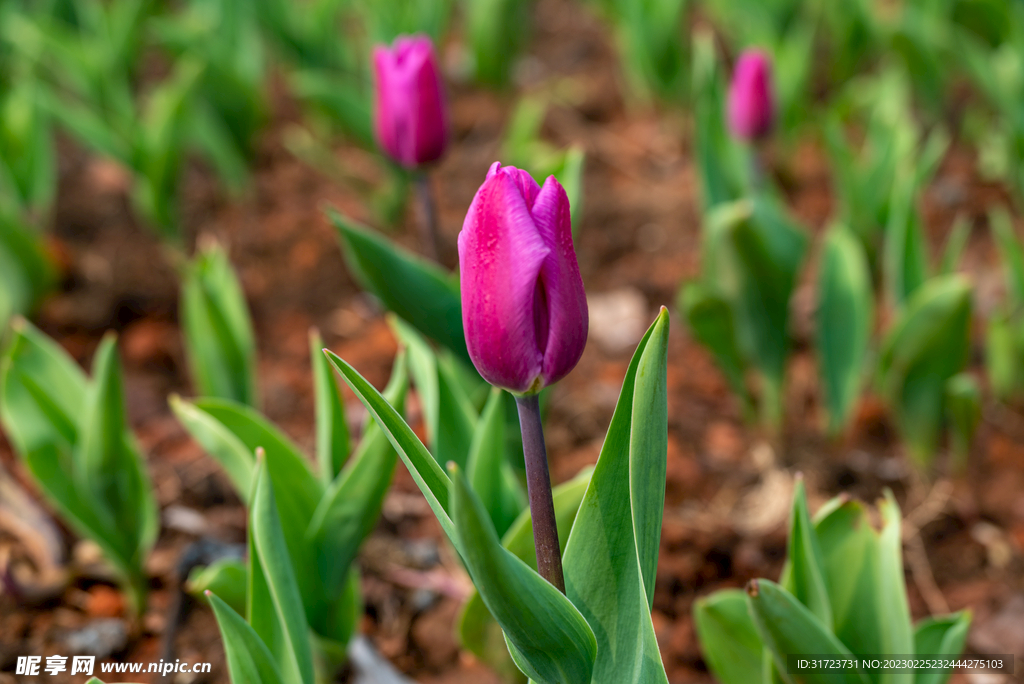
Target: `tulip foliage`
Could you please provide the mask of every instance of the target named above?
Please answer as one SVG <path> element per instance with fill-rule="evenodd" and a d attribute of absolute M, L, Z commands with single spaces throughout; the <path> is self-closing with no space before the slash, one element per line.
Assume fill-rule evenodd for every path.
<path fill-rule="evenodd" d="M 747 407 L 754 402 L 745 380 L 749 370 L 756 370 L 760 380 L 760 411 L 766 425 L 778 427 L 782 418 L 782 394 L 786 363 L 790 347 L 789 320 L 790 300 L 807 246 L 807 239 L 802 229 L 793 223 L 773 201 L 763 196 L 719 205 L 706 216 L 702 276 L 696 281 L 685 284 L 680 293 L 679 304 L 696 339 L 708 348 L 733 389 Z"/>
<path fill-rule="evenodd" d="M 309 682 L 305 668 L 310 648 L 317 656 L 317 670 L 328 677 L 345 660 L 345 646 L 355 631 L 361 611 L 358 576 L 352 566 L 361 543 L 376 523 L 396 464 L 396 455 L 375 422 L 367 422 L 359 445 L 352 451 L 342 398 L 321 352 L 320 336 L 312 332 L 310 339 L 316 395 L 318 473 L 312 472 L 297 445 L 251 407 L 230 399 L 204 398 L 188 401 L 172 396 L 170 405 L 185 428 L 219 462 L 250 510 L 250 543 L 246 613 L 248 624 L 219 597 L 212 600 L 224 638 L 234 682 L 272 682 L 276 679 L 248 679 L 246 658 L 261 658 L 259 642 L 272 651 L 284 682 Z M 385 394 L 394 406 L 403 407 L 407 381 L 405 355 L 398 356 Z M 238 566 L 228 561 L 216 573 L 199 580 L 212 589 Z M 306 636 L 307 629 L 315 635 L 312 646 Z M 257 448 L 263 452 L 262 459 L 253 459 Z M 282 632 L 289 634 L 287 642 L 280 642 Z M 287 596 L 286 606 L 278 605 Z"/>
<path fill-rule="evenodd" d="M 503 631 L 508 649 L 517 667 L 532 680 L 545 684 L 645 682 L 667 682 L 654 634 L 650 613 L 663 503 L 667 446 L 666 378 L 668 317 L 664 309 L 642 340 L 630 364 L 602 452 L 567 538 L 564 557 L 566 595 L 562 594 L 502 544 L 483 502 L 470 484 L 465 469 L 453 464 L 446 473 L 392 406 L 345 361 L 330 353 L 331 362 L 388 435 L 469 571 L 483 603 Z"/>
<path fill-rule="evenodd" d="M 136 442 L 127 425 L 124 392 L 114 336 L 108 335 L 101 343 L 93 360 L 92 378 L 88 378 L 62 348 L 24 320 L 18 320 L 0 363 L 0 419 L 13 447 L 49 501 L 76 533 L 95 542 L 105 553 L 137 614 L 144 610 L 149 581 L 142 566 L 158 534 L 158 514 L 150 480 Z"/>
<path fill-rule="evenodd" d="M 215 243 L 209 242 L 201 246 L 200 253 L 186 266 L 182 285 L 180 318 L 190 367 L 197 389 L 202 396 L 228 399 L 252 406 L 257 403 L 255 338 L 248 310 L 240 284 L 223 248 Z"/>
<path fill-rule="evenodd" d="M 911 622 L 903 573 L 900 511 L 890 492 L 879 505 L 881 529 L 873 527 L 870 513 L 862 503 L 840 496 L 825 503 L 812 520 L 809 513 L 803 483 L 799 480 L 793 501 L 786 561 L 779 583 L 764 579 L 752 580 L 745 590 L 731 589 L 719 591 L 695 601 L 693 612 L 697 633 L 709 667 L 722 684 L 748 684 L 752 682 L 805 681 L 811 684 L 840 681 L 858 684 L 887 680 L 879 673 L 856 670 L 802 672 L 795 681 L 788 672 L 787 658 L 791 655 L 842 656 L 928 655 L 934 657 L 958 655 L 963 648 L 971 618 L 969 611 Z M 951 673 L 947 671 L 906 674 L 900 681 L 934 684 L 945 684 Z"/>

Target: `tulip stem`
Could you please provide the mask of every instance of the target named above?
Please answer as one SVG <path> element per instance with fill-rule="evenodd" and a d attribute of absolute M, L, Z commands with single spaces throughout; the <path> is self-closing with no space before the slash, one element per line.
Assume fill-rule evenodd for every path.
<path fill-rule="evenodd" d="M 439 262 L 440 258 L 436 206 L 430 186 L 428 175 L 424 172 L 417 172 L 414 176 L 414 183 L 418 200 L 420 215 L 419 219 L 420 237 L 424 253 L 435 262 Z"/>
<path fill-rule="evenodd" d="M 538 397 L 534 394 L 516 398 L 523 441 L 528 493 L 539 574 L 564 594 L 565 589 L 559 541 L 553 502 L 549 471 Z"/>

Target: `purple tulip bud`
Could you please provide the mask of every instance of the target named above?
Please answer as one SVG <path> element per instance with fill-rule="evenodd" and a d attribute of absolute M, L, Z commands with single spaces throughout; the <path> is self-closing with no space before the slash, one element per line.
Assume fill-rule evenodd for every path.
<path fill-rule="evenodd" d="M 733 135 L 744 140 L 758 140 L 769 134 L 773 126 L 775 110 L 770 58 L 763 52 L 756 50 L 748 50 L 741 54 L 735 68 L 728 94 L 728 123 Z"/>
<path fill-rule="evenodd" d="M 439 159 L 445 151 L 448 135 L 448 121 L 444 91 L 431 39 L 425 36 L 399 36 L 391 48 L 381 45 L 373 48 L 373 59 L 376 82 L 375 105 L 375 131 L 378 143 L 389 156 L 406 168 L 412 168 Z"/>
<path fill-rule="evenodd" d="M 551 175 L 541 188 L 527 172 L 495 162 L 472 202 L 458 238 L 463 322 L 469 355 L 481 376 L 491 384 L 517 394 L 531 394 L 567 375 L 581 358 L 588 334 L 588 311 L 585 293 L 573 246 L 569 202 L 563 186 Z"/>

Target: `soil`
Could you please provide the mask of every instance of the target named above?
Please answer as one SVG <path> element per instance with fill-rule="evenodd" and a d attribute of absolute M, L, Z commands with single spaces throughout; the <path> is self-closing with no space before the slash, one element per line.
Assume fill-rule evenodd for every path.
<path fill-rule="evenodd" d="M 794 307 L 797 349 L 790 367 L 786 426 L 778 438 L 749 427 L 709 355 L 689 337 L 673 307 L 679 282 L 698 273 L 699 203 L 688 118 L 677 110 L 660 110 L 630 102 L 608 30 L 571 0 L 539 0 L 532 44 L 516 75 L 522 91 L 571 93 L 551 107 L 542 132 L 553 145 L 582 144 L 587 152 L 584 207 L 576 245 L 580 266 L 590 297 L 628 293 L 648 322 L 662 304 L 673 310 L 669 355 L 669 447 L 666 503 L 653 618 L 670 682 L 711 682 L 690 618 L 694 598 L 759 576 L 777 578 L 785 552 L 785 525 L 794 473 L 803 472 L 814 508 L 841 491 L 873 501 L 891 487 L 923 542 L 924 562 L 908 561 L 908 590 L 915 619 L 942 605 L 973 610 L 970 652 L 1016 651 L 1021 673 L 1024 635 L 1005 626 L 1024 623 L 1024 609 L 1008 613 L 1024 596 L 1024 413 L 1012 407 L 987 406 L 966 475 L 925 482 L 907 468 L 893 429 L 876 398 L 866 395 L 848 437 L 827 441 L 807 328 L 813 303 L 809 286 L 802 287 Z M 66 142 L 61 145 L 59 193 L 48 241 L 64 272 L 61 288 L 33 319 L 86 367 L 105 329 L 119 332 L 129 414 L 152 473 L 165 524 L 149 564 L 153 590 L 147 614 L 111 644 L 112 660 L 157 661 L 174 596 L 175 566 L 183 549 L 200 537 L 243 542 L 246 514 L 223 473 L 186 434 L 167 409 L 167 394 L 193 395 L 178 330 L 176 276 L 156 238 L 133 218 L 121 172 Z M 336 145 L 330 165 L 307 165 L 286 147 L 300 123 L 295 104 L 277 92 L 274 121 L 260 143 L 250 188 L 241 197 L 226 197 L 204 168 L 190 168 L 183 193 L 183 221 L 190 238 L 209 234 L 228 246 L 248 297 L 257 333 L 263 412 L 312 454 L 313 400 L 307 337 L 310 326 L 319 327 L 327 345 L 382 388 L 397 347 L 378 307 L 353 282 L 322 208 L 329 204 L 366 223 L 375 223 L 364 188 L 386 176 L 376 156 L 349 145 Z M 407 472 L 400 466 L 383 517 L 360 556 L 366 607 L 362 628 L 383 655 L 422 684 L 492 683 L 498 679 L 456 647 L 452 625 L 468 581 L 442 540 L 444 536 Z M 56 528 L 79 573 L 61 594 L 33 606 L 0 594 L 0 683 L 38 681 L 13 675 L 17 655 L 65 653 L 68 634 L 125 616 L 124 602 L 101 571 L 89 570 L 89 547 Z M 631 352 L 603 345 L 595 330 L 579 367 L 554 389 L 546 426 L 554 479 L 562 482 L 596 460 Z M 456 237 L 469 202 L 500 149 L 500 138 L 515 98 L 454 84 L 450 89 L 454 138 L 450 152 L 431 174 L 442 228 L 442 262 L 456 264 Z M 978 285 L 978 308 L 984 311 L 1000 288 L 992 246 L 982 225 L 988 204 L 1008 200 L 1001 189 L 980 179 L 972 150 L 955 143 L 924 200 L 926 226 L 937 246 L 960 211 L 976 222 L 964 266 Z M 825 227 L 834 208 L 828 162 L 818 145 L 808 143 L 769 150 L 773 171 L 785 180 L 793 213 L 815 234 Z M 174 640 L 174 658 L 212 663 L 212 673 L 175 682 L 228 682 L 221 640 L 209 609 L 194 606 Z M 0 462 L 30 493 L 37 490 L 0 437 Z M 389 237 L 416 249 L 415 215 L 411 209 Z M 0 549 L 25 554 L 24 543 L 0 531 Z M 354 423 L 365 412 L 349 392 L 347 405 Z M 78 678 L 45 676 L 56 684 Z"/>

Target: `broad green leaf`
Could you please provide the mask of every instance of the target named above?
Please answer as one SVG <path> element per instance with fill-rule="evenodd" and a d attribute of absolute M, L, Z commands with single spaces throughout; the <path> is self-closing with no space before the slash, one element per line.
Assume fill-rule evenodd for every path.
<path fill-rule="evenodd" d="M 306 684 L 313 684 L 313 660 L 307 632 L 308 628 L 302 600 L 275 500 L 274 487 L 266 464 L 257 462 L 250 521 L 253 544 L 278 621 L 281 626 L 284 639 L 284 661 L 281 665 L 289 680 Z"/>
<path fill-rule="evenodd" d="M 949 428 L 951 440 L 951 451 L 961 471 L 966 465 L 966 460 L 975 434 L 981 419 L 982 407 L 981 391 L 973 375 L 965 372 L 955 375 L 946 382 L 946 409 L 949 420 Z"/>
<path fill-rule="evenodd" d="M 361 286 L 377 296 L 388 310 L 392 311 L 428 337 L 451 350 L 465 362 L 470 363 L 464 337 L 460 297 L 457 285 L 453 285 L 450 276 L 436 265 L 393 245 L 387 240 L 332 210 L 328 215 L 338 231 L 346 261 Z"/>
<path fill-rule="evenodd" d="M 400 318 L 391 315 L 389 321 L 398 338 L 408 350 L 411 373 L 420 399 L 432 453 L 440 466 L 452 460 L 464 468 L 477 420 L 476 412 L 467 397 L 453 362 L 447 362 L 414 327 Z"/>
<path fill-rule="evenodd" d="M 794 491 L 789 533 L 787 544 L 787 563 L 779 583 L 815 615 L 826 628 L 831 630 L 833 625 L 833 616 L 826 582 L 823 571 L 823 555 L 812 523 L 807 504 L 805 487 L 802 478 L 798 478 Z"/>
<path fill-rule="evenodd" d="M 836 637 L 852 652 L 858 654 L 884 654 L 880 636 L 881 608 L 876 601 L 879 592 L 877 572 L 879 538 L 862 503 L 837 497 L 824 506 L 815 517 L 815 531 L 821 551 L 823 572 L 828 590 Z M 868 672 L 868 678 L 873 682 L 877 681 L 878 673 Z"/>
<path fill-rule="evenodd" d="M 245 612 L 246 594 L 246 564 L 241 558 L 222 558 L 207 566 L 195 568 L 190 572 L 185 585 L 186 591 L 194 597 L 199 598 L 209 591 L 223 598 L 224 602 L 240 614 Z"/>
<path fill-rule="evenodd" d="M 77 440 L 79 419 L 85 403 L 88 381 L 84 373 L 60 346 L 25 320 L 18 318 L 12 326 L 12 335 L 3 355 L 0 384 L 0 416 L 3 420 L 5 431 L 18 452 L 25 454 L 44 444 L 58 443 L 69 449 Z M 71 478 L 70 462 L 66 462 L 66 477 Z"/>
<path fill-rule="evenodd" d="M 478 593 L 474 592 L 464 606 L 458 619 L 457 630 L 461 644 L 508 680 L 518 681 L 522 675 L 512 661 L 501 630 L 490 614 Z M 593 471 L 592 466 L 584 469 L 571 480 L 553 488 L 553 502 L 560 546 L 560 551 L 564 551 L 577 512 L 590 481 Z M 528 508 L 524 508 L 514 523 L 502 537 L 502 546 L 532 568 L 536 569 L 536 559 L 533 535 L 532 519 Z"/>
<path fill-rule="evenodd" d="M 719 369 L 725 376 L 733 392 L 740 398 L 746 412 L 750 409 L 751 399 L 745 383 L 746 363 L 739 348 L 732 307 L 726 299 L 708 292 L 699 282 L 685 283 L 680 292 L 677 306 L 684 315 L 691 330 L 698 341 L 711 352 Z"/>
<path fill-rule="evenodd" d="M 525 505 L 525 498 L 506 457 L 506 426 L 503 391 L 497 388 L 492 388 L 489 398 L 477 424 L 466 465 L 467 475 L 472 487 L 485 506 L 498 534 L 504 535 Z"/>
<path fill-rule="evenodd" d="M 305 541 L 314 549 L 319 591 L 309 623 L 327 636 L 319 627 L 331 614 L 330 606 L 343 594 L 347 574 L 362 542 L 375 526 L 394 472 L 397 455 L 376 423 L 371 421 L 367 426 L 359 447 L 346 466 L 330 485 L 320 502 L 305 532 Z M 389 385 L 385 390 L 385 398 L 391 406 L 403 407 L 408 383 L 404 352 L 396 358 Z"/>
<path fill-rule="evenodd" d="M 985 362 L 988 381 L 996 398 L 1006 402 L 1021 385 L 1021 365 L 1010 317 L 1003 311 L 995 311 L 988 320 L 985 336 Z"/>
<path fill-rule="evenodd" d="M 641 579 L 646 592 L 648 611 L 653 607 L 656 573 L 664 506 L 668 443 L 667 366 L 667 353 L 669 322 L 667 309 L 663 307 L 653 327 L 653 332 L 637 366 L 632 401 L 629 446 L 629 471 L 630 491 L 629 502 L 632 513 L 633 533 L 640 567 Z"/>
<path fill-rule="evenodd" d="M 954 273 L 958 269 L 971 232 L 971 222 L 965 214 L 958 214 L 946 239 L 938 272 L 939 276 Z"/>
<path fill-rule="evenodd" d="M 662 505 L 665 452 L 638 453 L 633 450 L 645 444 L 654 445 L 667 426 L 655 412 L 655 420 L 634 422 L 635 411 L 651 406 L 664 390 L 668 318 L 665 308 L 640 342 L 628 368 L 601 454 L 571 532 L 564 555 L 566 594 L 594 630 L 599 645 L 594 674 L 594 683 L 634 682 L 640 684 L 667 682 L 651 623 L 649 597 L 654 587 L 646 585 L 653 576 L 652 554 L 661 528 L 642 530 L 642 539 L 637 539 L 638 521 L 661 520 L 654 508 Z M 634 480 L 644 467 L 663 474 L 642 485 Z"/>
<path fill-rule="evenodd" d="M 882 654 L 908 654 L 914 652 L 914 640 L 909 605 L 907 600 L 902 553 L 901 516 L 900 510 L 891 491 L 886 490 L 885 499 L 879 502 L 879 509 L 882 519 L 882 527 L 879 537 L 876 571 L 877 575 L 876 584 L 878 591 L 875 596 L 876 609 L 881 618 L 879 632 Z M 893 673 L 882 673 L 879 678 L 880 684 L 911 684 L 914 679 L 913 673 L 897 672 Z"/>
<path fill-rule="evenodd" d="M 44 252 L 40 239 L 27 228 L 10 219 L 0 215 L 0 330 L 5 329 L 12 316 L 28 313 L 37 302 L 54 285 L 54 269 Z"/>
<path fill-rule="evenodd" d="M 1010 215 L 1005 209 L 1000 207 L 991 211 L 989 215 L 989 224 L 995 240 L 1004 267 L 1007 290 L 1011 300 L 1017 306 L 1024 305 L 1024 250 L 1014 231 Z"/>
<path fill-rule="evenodd" d="M 282 676 L 270 651 L 250 625 L 226 603 L 211 592 L 208 596 L 220 630 L 232 682 L 245 682 L 253 684 L 285 684 L 286 680 Z"/>
<path fill-rule="evenodd" d="M 718 680 L 725 684 L 752 684 L 760 681 L 762 674 L 762 657 L 763 645 L 748 610 L 746 595 L 742 590 L 731 589 L 716 592 L 696 600 L 693 607 L 694 624 L 706 662 Z"/>
<path fill-rule="evenodd" d="M 954 657 L 962 653 L 972 616 L 970 611 L 962 611 L 958 613 L 938 617 L 926 618 L 917 624 L 914 635 L 915 655 L 938 655 Z M 914 678 L 914 684 L 946 684 L 952 672 L 946 672 L 918 672 Z"/>
<path fill-rule="evenodd" d="M 229 429 L 213 416 L 173 393 L 169 398 L 168 402 L 174 414 L 193 438 L 222 466 L 240 498 L 246 503 L 251 488 L 254 460 L 253 450 L 249 448 Z"/>
<path fill-rule="evenodd" d="M 327 357 L 370 413 L 381 428 L 402 459 L 427 501 L 449 539 L 458 546 L 449 513 L 449 478 L 401 416 L 378 391 L 347 363 L 332 352 L 326 350 Z"/>
<path fill-rule="evenodd" d="M 916 187 L 907 175 L 901 175 L 893 185 L 888 220 L 885 231 L 883 262 L 883 271 L 889 305 L 894 309 L 900 309 L 908 299 L 928 278 L 927 253 L 919 215 L 915 209 Z"/>
<path fill-rule="evenodd" d="M 517 557 L 502 547 L 486 512 L 458 466 L 452 466 L 451 506 L 456 533 L 466 566 L 485 604 L 503 630 L 513 658 L 528 677 L 545 684 L 590 684 L 598 647 L 592 630 L 581 614 L 565 596 Z"/>
<path fill-rule="evenodd" d="M 726 242 L 735 265 L 737 281 L 733 301 L 745 354 L 752 358 L 766 380 L 762 399 L 765 418 L 770 425 L 777 425 L 781 420 L 781 393 L 786 361 L 790 347 L 789 328 L 790 300 L 803 259 L 808 239 L 803 230 L 784 215 L 782 210 L 767 198 L 755 198 L 749 205 L 749 212 L 745 217 L 726 226 Z"/>
<path fill-rule="evenodd" d="M 737 199 L 740 190 L 736 172 L 730 165 L 732 157 L 730 150 L 731 142 L 725 128 L 724 88 L 715 53 L 714 39 L 710 31 L 696 33 L 693 40 L 693 75 L 692 79 L 695 96 L 695 134 L 697 168 L 700 176 L 702 192 L 702 205 L 705 212 L 720 204 Z"/>
<path fill-rule="evenodd" d="M 828 629 L 821 621 L 791 594 L 779 585 L 766 579 L 758 579 L 751 582 L 747 589 L 747 600 L 751 616 L 761 638 L 771 651 L 776 667 L 783 673 L 787 672 L 787 657 L 791 654 L 811 654 L 821 656 L 851 657 L 851 653 Z M 802 673 L 801 681 L 807 684 L 868 684 L 868 678 L 860 671 L 844 669 L 840 671 L 809 671 Z"/>
<path fill-rule="evenodd" d="M 319 332 L 314 329 L 310 331 L 310 354 L 314 381 L 316 420 L 316 437 L 317 459 L 321 479 L 325 484 L 331 482 L 341 471 L 349 457 L 350 449 L 350 439 L 343 400 L 334 375 L 322 351 L 323 342 Z"/>
<path fill-rule="evenodd" d="M 257 400 L 255 373 L 256 352 L 253 330 L 243 292 L 225 251 L 218 244 L 210 243 L 203 247 L 201 252 L 186 268 L 182 284 L 181 313 L 182 327 L 192 374 L 200 393 L 206 396 L 233 400 L 244 404 L 255 405 Z"/>
<path fill-rule="evenodd" d="M 962 275 L 937 277 L 923 285 L 906 304 L 904 309 L 883 340 L 879 361 L 879 374 L 881 394 L 895 415 L 898 427 L 918 465 L 927 465 L 933 457 L 944 417 L 945 382 L 964 368 L 968 357 L 971 314 L 971 285 Z"/>
<path fill-rule="evenodd" d="M 844 226 L 834 226 L 827 235 L 818 279 L 817 332 L 816 341 L 823 386 L 829 414 L 830 431 L 835 435 L 849 423 L 863 384 L 868 346 L 873 328 L 873 293 L 869 266 L 860 243 Z"/>
<path fill-rule="evenodd" d="M 99 518 L 105 522 L 108 534 L 125 549 L 124 563 L 134 577 L 143 576 L 142 565 L 156 537 L 158 529 L 158 515 L 150 481 L 143 461 L 135 446 L 133 438 L 127 430 L 122 379 L 114 335 L 108 334 L 103 339 L 94 357 L 93 377 L 83 410 L 72 470 L 73 477 L 82 497 L 93 500 Z"/>

